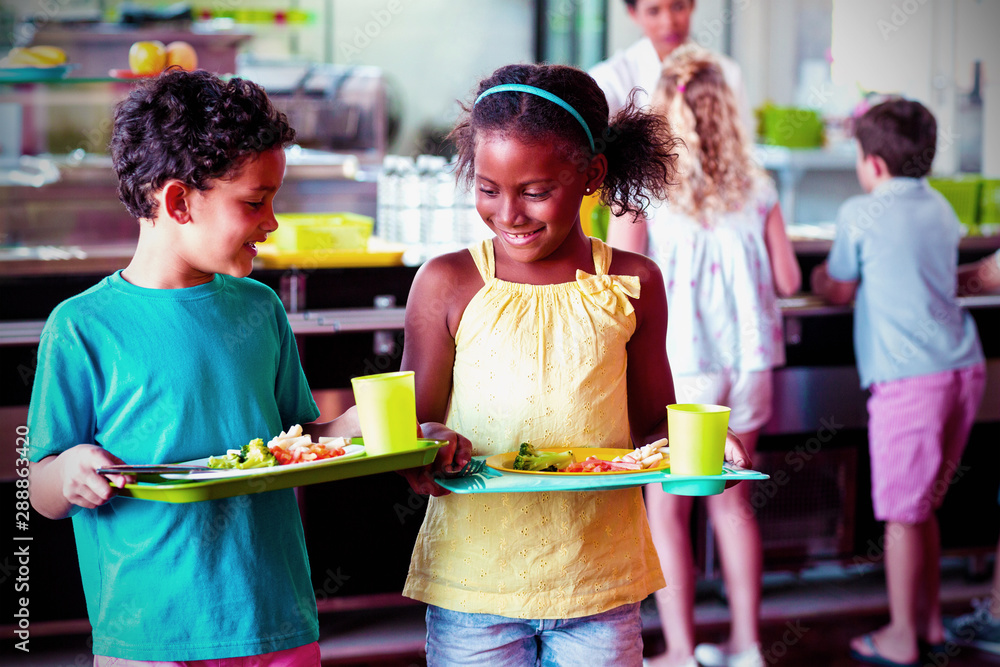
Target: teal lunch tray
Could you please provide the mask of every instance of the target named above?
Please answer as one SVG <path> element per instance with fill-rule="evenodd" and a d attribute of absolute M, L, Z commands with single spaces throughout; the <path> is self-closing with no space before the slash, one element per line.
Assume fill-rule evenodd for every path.
<path fill-rule="evenodd" d="M 662 484 L 664 491 L 671 494 L 689 496 L 703 496 L 721 494 L 727 482 L 769 479 L 768 475 L 756 471 L 737 468 L 725 463 L 722 474 L 710 476 L 686 476 L 670 475 L 669 469 L 621 474 L 572 474 L 554 473 L 542 475 L 508 472 L 485 466 L 479 474 L 434 480 L 443 488 L 458 494 L 517 492 L 586 491 L 618 489 L 656 483 Z M 477 460 L 488 458 L 476 456 Z"/>
<path fill-rule="evenodd" d="M 117 492 L 121 496 L 145 500 L 175 503 L 184 503 L 225 498 L 357 477 L 423 466 L 432 462 L 438 450 L 448 442 L 444 441 L 419 439 L 415 449 L 376 455 L 345 456 L 307 464 L 291 464 L 268 468 L 252 469 L 254 473 L 218 479 L 203 480 L 201 474 L 198 481 L 184 480 L 182 475 L 137 475 L 137 483 L 129 484 Z M 363 445 L 363 438 L 351 438 L 351 444 Z"/>

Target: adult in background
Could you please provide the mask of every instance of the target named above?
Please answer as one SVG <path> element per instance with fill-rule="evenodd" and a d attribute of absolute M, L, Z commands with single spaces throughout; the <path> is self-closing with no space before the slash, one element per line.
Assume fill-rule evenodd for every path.
<path fill-rule="evenodd" d="M 647 106 L 660 78 L 663 60 L 678 47 L 690 41 L 691 18 L 695 7 L 695 0 L 624 0 L 631 18 L 644 34 L 643 38 L 593 67 L 589 72 L 606 94 L 612 116 L 625 105 L 629 94 L 636 88 L 636 106 Z M 716 54 L 727 83 L 735 96 L 742 121 L 745 127 L 752 130 L 754 126 L 748 100 L 744 89 L 740 67 L 734 60 L 720 54 Z"/>

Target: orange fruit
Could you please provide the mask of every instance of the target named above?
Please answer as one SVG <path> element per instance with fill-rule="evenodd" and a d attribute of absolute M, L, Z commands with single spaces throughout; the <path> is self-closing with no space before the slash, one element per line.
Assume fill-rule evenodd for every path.
<path fill-rule="evenodd" d="M 165 47 L 166 53 L 166 67 L 176 67 L 188 71 L 196 70 L 198 66 L 198 57 L 196 52 L 192 45 L 183 41 L 175 41 L 170 43 Z"/>
<path fill-rule="evenodd" d="M 154 40 L 152 41 L 137 41 L 131 45 L 128 56 L 129 66 L 133 74 L 140 75 L 152 75 L 160 73 L 167 65 L 166 49 L 162 42 Z"/>

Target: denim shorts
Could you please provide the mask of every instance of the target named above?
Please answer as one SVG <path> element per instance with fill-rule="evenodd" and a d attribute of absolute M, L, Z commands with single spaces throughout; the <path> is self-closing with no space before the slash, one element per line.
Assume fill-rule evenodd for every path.
<path fill-rule="evenodd" d="M 642 665 L 642 647 L 640 603 L 625 605 L 594 615 L 571 619 L 517 619 L 497 615 L 459 612 L 429 605 L 426 614 L 427 635 L 426 650 L 428 667 L 472 666 L 497 667 L 520 667 L 529 666 L 550 667 L 586 665 L 590 667 L 633 667 Z"/>

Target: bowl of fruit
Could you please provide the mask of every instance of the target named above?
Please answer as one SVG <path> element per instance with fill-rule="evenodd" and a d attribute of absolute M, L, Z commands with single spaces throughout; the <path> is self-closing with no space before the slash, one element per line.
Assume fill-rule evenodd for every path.
<path fill-rule="evenodd" d="M 61 48 L 47 45 L 37 45 L 28 47 L 13 47 L 0 61 L 0 82 L 21 82 L 60 79 L 77 66 L 68 63 L 66 54 Z"/>

